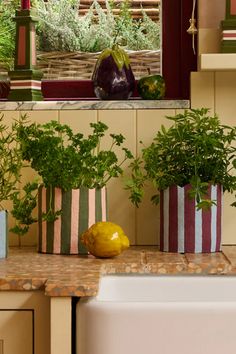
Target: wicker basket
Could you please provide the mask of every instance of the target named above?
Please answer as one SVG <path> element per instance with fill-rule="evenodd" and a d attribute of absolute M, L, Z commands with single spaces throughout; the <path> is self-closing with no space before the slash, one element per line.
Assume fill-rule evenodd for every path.
<path fill-rule="evenodd" d="M 4 64 L 5 63 L 0 62 L 0 78 L 3 79 L 7 77 L 8 76 L 8 72 Z"/>
<path fill-rule="evenodd" d="M 37 54 L 37 67 L 44 72 L 43 78 L 49 80 L 76 80 L 80 79 L 87 80 L 91 79 L 95 64 L 99 56 L 100 52 L 95 53 L 77 52 L 66 53 L 60 52 L 47 52 Z M 149 67 L 151 73 L 160 73 L 160 50 L 143 50 L 141 51 L 127 51 L 130 59 L 131 65 L 135 78 L 138 79 L 142 76 L 147 75 Z"/>

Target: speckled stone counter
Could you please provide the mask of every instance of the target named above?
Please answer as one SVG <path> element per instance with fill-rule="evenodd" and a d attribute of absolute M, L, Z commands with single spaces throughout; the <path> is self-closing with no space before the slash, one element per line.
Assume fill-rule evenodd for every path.
<path fill-rule="evenodd" d="M 36 111 L 47 110 L 107 110 L 111 109 L 122 110 L 139 109 L 137 110 L 148 109 L 186 109 L 190 107 L 190 100 L 141 100 L 137 99 L 135 100 L 106 101 L 93 100 L 79 101 L 54 101 L 20 102 L 0 101 L 0 111 L 29 111 L 34 110 Z"/>
<path fill-rule="evenodd" d="M 236 246 L 223 246 L 223 252 L 210 254 L 172 254 L 159 252 L 156 247 L 132 247 L 124 252 L 118 257 L 111 259 L 97 259 L 92 256 L 67 256 L 39 254 L 35 250 L 28 248 L 20 249 L 12 248 L 7 259 L 0 259 L 0 290 L 44 290 L 46 295 L 51 296 L 92 296 L 96 295 L 98 289 L 99 279 L 102 274 L 116 273 L 163 274 L 208 274 L 236 275 Z"/>

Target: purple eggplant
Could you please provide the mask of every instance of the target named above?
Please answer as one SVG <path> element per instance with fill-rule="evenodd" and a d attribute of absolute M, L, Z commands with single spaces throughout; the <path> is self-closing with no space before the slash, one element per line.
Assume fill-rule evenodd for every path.
<path fill-rule="evenodd" d="M 103 51 L 97 61 L 92 77 L 93 82 L 94 86 L 94 91 L 97 98 L 104 100 L 119 100 L 128 99 L 132 94 L 134 90 L 135 84 L 135 80 L 130 64 L 129 58 L 125 51 L 116 45 L 111 48 L 113 49 L 108 48 Z"/>

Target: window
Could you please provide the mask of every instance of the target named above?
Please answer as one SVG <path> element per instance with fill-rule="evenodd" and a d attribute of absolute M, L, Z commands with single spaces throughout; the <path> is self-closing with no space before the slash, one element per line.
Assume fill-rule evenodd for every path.
<path fill-rule="evenodd" d="M 186 32 L 189 26 L 189 22 L 192 12 L 192 1 L 188 0 L 133 0 L 129 2 L 131 14 L 136 18 L 141 15 L 140 4 L 148 15 L 155 21 L 159 21 L 159 7 L 162 7 L 162 64 L 160 66 L 160 55 L 159 51 L 155 50 L 145 53 L 145 58 L 139 53 L 129 53 L 131 60 L 132 66 L 136 79 L 147 74 L 147 69 L 142 67 L 147 60 L 146 66 L 150 67 L 152 73 L 158 73 L 162 65 L 162 73 L 166 81 L 167 90 L 166 97 L 171 99 L 178 98 L 188 99 L 190 92 L 190 72 L 196 70 L 197 64 L 197 56 L 193 54 L 192 45 L 192 37 Z M 87 69 L 86 77 L 82 78 L 90 78 L 92 70 L 88 65 L 92 62 L 96 62 L 96 55 L 88 59 L 85 55 L 81 61 L 79 68 L 83 75 Z M 86 15 L 94 0 L 81 0 L 80 5 L 79 12 L 82 11 L 82 16 Z M 73 62 L 79 59 L 67 55 L 67 61 L 71 63 L 68 71 L 69 75 L 78 74 L 78 63 L 73 69 Z M 47 35 L 48 40 L 49 38 L 54 45 L 59 38 L 53 27 L 51 35 Z M 124 4 L 125 0 L 112 0 L 114 4 L 114 11 L 119 11 L 119 5 Z M 53 78 L 53 57 L 48 72 L 49 78 Z M 55 62 L 55 70 L 58 70 L 58 61 L 59 57 L 56 53 Z M 98 0 L 98 3 L 105 9 L 105 0 Z M 67 72 L 63 67 L 63 74 L 66 78 Z M 87 35 L 81 37 L 82 43 Z M 61 31 L 62 35 L 66 31 Z M 87 45 L 87 39 L 84 44 Z M 137 59 L 137 55 L 141 56 Z"/>

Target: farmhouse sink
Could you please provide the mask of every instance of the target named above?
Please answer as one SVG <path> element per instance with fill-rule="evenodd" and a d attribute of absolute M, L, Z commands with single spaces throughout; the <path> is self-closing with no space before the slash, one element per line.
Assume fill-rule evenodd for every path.
<path fill-rule="evenodd" d="M 77 354 L 208 354 L 236 354 L 236 277 L 228 276 L 182 276 L 115 275 L 101 277 L 98 295 L 93 298 L 82 298 L 77 304 Z"/>

